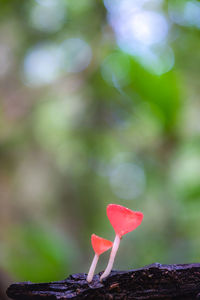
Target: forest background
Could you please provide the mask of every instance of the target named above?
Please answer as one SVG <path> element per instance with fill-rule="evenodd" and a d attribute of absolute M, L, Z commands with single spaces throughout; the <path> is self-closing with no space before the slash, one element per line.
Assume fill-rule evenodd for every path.
<path fill-rule="evenodd" d="M 52 281 L 66 278 L 70 273 L 87 272 L 93 256 L 90 240 L 92 232 L 113 241 L 115 235 L 106 215 L 106 206 L 110 203 L 116 203 L 144 213 L 144 221 L 136 231 L 125 237 L 120 247 L 114 268 L 119 269 L 137 268 L 154 262 L 167 263 L 187 263 L 200 261 L 200 91 L 200 2 L 195 0 L 114 0 L 95 1 L 91 0 L 20 0 L 0 0 L 0 7 L 0 209 L 0 269 L 15 281 Z M 103 270 L 108 259 L 108 254 L 102 255 L 97 271 Z"/>

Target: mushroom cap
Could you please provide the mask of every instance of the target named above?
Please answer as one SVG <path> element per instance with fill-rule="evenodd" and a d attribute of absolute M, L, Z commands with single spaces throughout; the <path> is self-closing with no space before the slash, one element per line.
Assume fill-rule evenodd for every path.
<path fill-rule="evenodd" d="M 111 241 L 105 239 L 98 236 L 94 234 L 92 234 L 91 239 L 92 246 L 94 250 L 94 251 L 97 255 L 101 255 L 104 252 L 111 248 L 113 244 Z"/>
<path fill-rule="evenodd" d="M 115 231 L 115 233 L 121 237 L 129 232 L 130 232 L 137 228 L 141 223 L 143 218 L 143 214 L 141 212 L 133 211 L 123 206 L 115 204 L 109 204 L 107 207 L 107 215 L 109 220 Z"/>

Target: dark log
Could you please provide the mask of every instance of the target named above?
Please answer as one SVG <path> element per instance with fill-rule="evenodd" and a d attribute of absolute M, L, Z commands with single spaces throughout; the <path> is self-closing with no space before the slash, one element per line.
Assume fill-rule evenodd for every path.
<path fill-rule="evenodd" d="M 191 264 L 165 265 L 157 263 L 138 269 L 126 271 L 112 271 L 111 275 L 101 283 L 98 281 L 101 274 L 95 275 L 93 282 L 89 285 L 86 280 L 86 274 L 74 274 L 69 276 L 66 280 L 55 282 L 34 284 L 29 282 L 12 284 L 7 290 L 7 294 L 11 299 L 18 300 L 46 299 L 50 300 L 57 299 L 61 300 L 68 299 L 72 299 L 76 300 L 81 299 L 93 299 L 97 300 L 104 299 L 108 300 L 129 299 L 163 299 L 167 300 L 172 299 L 189 300 L 196 299 L 200 299 L 200 263 Z"/>

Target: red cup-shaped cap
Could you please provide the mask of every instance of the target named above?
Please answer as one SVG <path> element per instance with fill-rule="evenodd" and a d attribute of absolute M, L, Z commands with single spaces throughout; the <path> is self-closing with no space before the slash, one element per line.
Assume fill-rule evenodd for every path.
<path fill-rule="evenodd" d="M 120 205 L 113 204 L 109 204 L 107 207 L 107 215 L 109 220 L 115 231 L 115 233 L 121 237 L 129 232 L 130 232 L 137 228 L 141 223 L 143 218 L 143 214 L 140 212 L 133 211 L 127 208 Z"/>
<path fill-rule="evenodd" d="M 104 239 L 94 234 L 92 234 L 91 239 L 92 246 L 94 250 L 95 253 L 99 255 L 100 255 L 104 252 L 111 248 L 113 244 L 111 241 Z"/>

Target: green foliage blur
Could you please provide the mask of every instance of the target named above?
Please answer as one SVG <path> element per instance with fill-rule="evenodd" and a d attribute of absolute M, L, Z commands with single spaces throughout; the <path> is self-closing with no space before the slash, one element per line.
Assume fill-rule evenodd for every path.
<path fill-rule="evenodd" d="M 200 261 L 200 160 L 200 16 L 200 2 L 196 0 L 106 0 L 102 1 L 88 0 L 11 0 L 0 0 L 0 8 L 0 216 L 0 268 L 6 270 L 14 280 L 22 281 L 29 280 L 37 282 L 64 279 L 71 273 L 87 272 L 93 256 L 90 239 L 92 233 L 113 241 L 114 232 L 106 216 L 106 206 L 110 203 L 116 203 L 144 213 L 144 221 L 138 229 L 123 238 L 115 264 L 115 269 L 131 269 L 155 262 L 166 263 L 187 263 Z M 104 270 L 110 253 L 102 254 L 97 271 Z"/>

